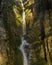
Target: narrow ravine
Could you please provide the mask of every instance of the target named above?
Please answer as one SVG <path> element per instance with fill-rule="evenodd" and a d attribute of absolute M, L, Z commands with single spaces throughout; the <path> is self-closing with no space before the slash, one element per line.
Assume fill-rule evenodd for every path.
<path fill-rule="evenodd" d="M 26 33 L 26 25 L 25 16 L 25 12 L 23 2 L 23 0 L 20 0 L 22 5 L 23 12 L 22 13 L 22 34 L 21 38 L 22 44 L 20 45 L 20 49 L 23 55 L 23 65 L 28 65 L 28 61 L 26 53 L 24 47 L 27 45 L 29 45 L 25 39 L 24 40 L 24 36 Z"/>

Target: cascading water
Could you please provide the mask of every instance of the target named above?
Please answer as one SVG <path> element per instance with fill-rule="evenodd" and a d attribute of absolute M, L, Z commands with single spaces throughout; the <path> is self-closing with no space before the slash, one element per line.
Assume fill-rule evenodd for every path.
<path fill-rule="evenodd" d="M 21 37 L 22 43 L 20 46 L 20 49 L 23 55 L 23 65 L 28 65 L 27 55 L 26 54 L 24 48 L 26 45 L 29 45 L 24 38 L 24 36 Z M 26 33 L 26 26 L 25 17 L 25 13 L 24 9 L 23 0 L 20 0 L 22 5 L 23 12 L 22 13 L 22 33 L 23 31 L 22 35 L 25 35 Z"/>
<path fill-rule="evenodd" d="M 27 34 L 26 33 L 26 26 L 25 17 L 25 13 L 24 9 L 25 9 L 23 4 L 23 0 L 21 0 L 22 8 L 23 12 L 22 13 L 22 23 L 23 31 L 23 35 Z"/>

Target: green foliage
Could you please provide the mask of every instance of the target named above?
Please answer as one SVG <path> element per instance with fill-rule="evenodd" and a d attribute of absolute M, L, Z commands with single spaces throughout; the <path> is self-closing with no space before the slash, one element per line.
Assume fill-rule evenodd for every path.
<path fill-rule="evenodd" d="M 42 1 L 43 0 L 38 1 L 40 0 L 37 0 L 37 2 L 36 4 L 36 0 L 24 0 L 23 2 L 24 4 L 26 16 L 26 26 L 27 30 L 26 28 L 27 34 L 25 36 L 26 40 L 32 45 L 32 49 L 30 50 L 32 50 L 31 65 L 47 65 L 46 60 L 45 62 L 44 56 L 45 55 L 41 53 L 45 52 L 44 51 L 42 52 L 43 47 L 40 47 L 44 45 L 43 44 L 45 43 L 41 42 L 41 31 L 43 30 L 45 30 L 43 29 L 41 30 L 40 23 L 40 22 L 44 22 L 45 20 L 43 20 L 44 18 L 41 14 L 40 16 L 40 12 L 42 14 L 41 12 L 44 12 L 43 15 L 45 16 L 45 11 L 47 11 L 47 7 L 46 9 L 47 5 L 45 8 L 45 4 L 46 5 L 44 1 L 47 1 L 45 0 Z M 7 34 L 9 43 L 8 42 L 9 48 L 9 53 L 8 51 L 9 55 L 11 52 L 10 60 L 11 58 L 11 56 L 15 58 L 13 62 L 13 60 L 11 61 L 15 64 L 13 65 L 23 65 L 23 61 L 22 56 L 23 58 L 21 51 L 17 48 L 20 46 L 21 42 L 21 36 L 22 32 L 21 34 L 22 30 L 22 7 L 21 3 L 15 0 L 8 0 L 4 2 L 3 12 L 4 16 L 4 22 Z M 31 19 L 29 16 L 32 12 L 34 16 L 33 15 L 34 18 L 32 22 Z M 33 22 L 32 26 L 29 25 Z M 51 27 L 52 27 L 52 23 L 50 22 Z M 37 4 L 39 4 L 35 7 L 33 7 Z M 49 22 L 48 21 L 48 20 L 45 21 Z M 45 25 L 43 27 L 45 28 Z M 41 54 L 42 54 L 43 55 L 42 57 Z M 52 21 L 51 17 L 50 18 Z M 46 15 L 48 16 L 50 15 Z M 50 17 L 46 17 L 48 18 Z M 46 23 L 42 23 L 44 24 Z M 49 30 L 50 32 L 50 29 Z"/>
<path fill-rule="evenodd" d="M 16 64 L 20 65 L 23 65 L 22 53 L 21 52 L 18 48 L 21 43 L 21 37 L 20 39 L 21 33 L 21 21 L 20 23 L 21 19 L 21 14 L 19 14 L 18 9 L 16 9 L 17 11 L 17 17 L 15 11 L 14 9 L 13 11 L 13 7 L 18 6 L 14 4 L 15 0 L 12 0 L 12 2 L 9 1 L 9 4 L 8 1 L 5 1 L 4 8 L 3 7 L 4 18 L 4 22 L 5 28 L 7 32 L 8 42 L 8 44 L 7 44 L 9 48 L 8 55 L 10 55 L 9 59 L 8 60 L 9 64 L 11 65 L 12 62 L 13 64 L 14 65 L 18 65 Z M 12 4 L 13 2 L 13 5 L 9 7 L 8 5 Z M 11 59 L 11 57 L 12 57 L 12 58 Z M 13 60 L 13 58 L 14 58 L 14 59 Z"/>
<path fill-rule="evenodd" d="M 14 3 L 15 3 L 16 0 L 10 0 Z"/>
<path fill-rule="evenodd" d="M 23 65 L 23 58 L 22 60 L 23 57 L 21 52 L 18 48 L 17 51 L 16 59 L 14 65 L 18 65 L 16 64 L 20 65 Z"/>
<path fill-rule="evenodd" d="M 25 10 L 26 11 L 26 21 L 27 21 L 27 35 L 26 35 L 26 40 L 30 43 L 32 44 L 32 48 L 35 48 L 30 50 L 32 50 L 32 56 L 33 56 L 33 58 L 31 58 L 32 60 L 31 60 L 31 64 L 30 65 L 49 65 L 46 63 L 49 62 L 49 58 L 48 58 L 48 61 L 46 62 L 46 60 L 44 59 L 44 57 L 41 57 L 41 54 L 45 56 L 43 52 L 46 52 L 45 54 L 47 53 L 47 50 L 49 49 L 50 52 L 50 48 L 47 48 L 46 51 L 45 50 L 43 52 L 41 52 L 41 49 L 43 49 L 43 44 L 44 44 L 44 42 L 47 44 L 50 44 L 51 45 L 49 42 L 48 43 L 45 42 L 44 39 L 45 39 L 45 34 L 46 34 L 46 32 L 48 32 L 48 34 L 46 35 L 47 38 L 47 35 L 49 36 L 50 35 L 51 36 L 51 34 L 50 33 L 51 33 L 51 29 L 49 30 L 49 26 L 51 26 L 52 27 L 51 25 L 52 25 L 52 24 L 50 24 L 51 23 L 51 21 L 52 20 L 51 17 L 52 17 L 51 11 L 52 11 L 51 9 L 51 6 L 52 6 L 50 2 L 51 2 L 51 0 L 49 1 L 49 0 L 34 0 L 34 3 L 32 4 L 32 1 L 30 0 L 29 1 L 27 0 L 27 1 L 25 1 L 24 5 L 26 9 Z M 29 15 L 30 13 L 28 13 L 31 10 L 31 11 L 34 15 L 33 23 L 32 26 L 30 27 L 30 24 L 32 21 L 30 22 L 29 18 L 30 19 Z M 41 42 L 41 39 L 43 39 L 43 41 Z M 46 16 L 47 16 L 47 20 L 46 20 Z M 41 48 L 41 45 L 42 45 L 42 48 Z M 49 54 L 46 54 L 50 56 Z M 50 8 L 50 11 L 49 11 Z M 50 24 L 50 25 L 47 24 Z M 47 30 L 44 30 L 47 29 Z M 47 12 L 47 14 L 46 13 Z M 48 22 L 49 21 L 49 23 Z M 49 47 L 49 45 L 48 46 Z M 35 50 L 33 51 L 33 50 Z M 34 53 L 34 55 L 33 54 Z M 35 55 L 35 57 L 34 56 Z M 35 59 L 36 58 L 36 60 Z M 48 20 L 49 19 L 49 20 Z M 46 26 L 47 26 L 47 27 Z M 48 30 L 49 30 L 49 31 Z M 49 33 L 50 32 L 50 33 Z M 49 35 L 48 35 L 49 34 Z M 47 40 L 48 41 L 48 40 Z M 43 41 L 44 41 L 44 42 Z M 45 46 L 46 47 L 46 46 Z M 49 52 L 48 52 L 49 53 Z M 43 54 L 42 53 L 43 53 Z M 36 61 L 37 60 L 37 61 Z"/>

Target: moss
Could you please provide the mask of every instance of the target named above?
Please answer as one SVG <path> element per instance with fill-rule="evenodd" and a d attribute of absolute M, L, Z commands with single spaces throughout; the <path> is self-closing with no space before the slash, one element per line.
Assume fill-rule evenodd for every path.
<path fill-rule="evenodd" d="M 10 59 L 8 60 L 8 63 L 10 61 L 10 65 L 11 65 L 11 61 L 12 61 L 13 65 L 23 65 L 23 58 L 22 58 L 22 54 L 21 51 L 18 48 L 21 43 L 21 38 L 20 38 L 20 35 L 21 35 L 21 22 L 19 27 L 19 23 L 16 23 L 16 21 L 19 22 L 18 20 L 16 20 L 17 19 L 16 16 L 13 10 L 13 7 L 14 5 L 11 6 L 11 7 L 8 7 L 8 2 L 6 0 L 4 5 L 3 14 L 4 14 L 4 25 L 5 25 L 6 33 L 7 33 L 8 39 L 9 42 L 8 45 L 9 45 L 9 51 L 8 51 L 8 56 L 10 54 L 10 57 L 9 57 Z M 12 59 L 11 59 L 11 56 L 12 56 Z M 13 57 L 15 58 L 13 59 Z M 10 3 L 11 4 L 11 2 Z M 10 61 L 10 60 L 12 60 Z"/>
<path fill-rule="evenodd" d="M 18 50 L 17 54 L 17 58 L 16 62 L 17 62 L 15 65 L 19 64 L 17 65 L 23 65 L 23 63 L 22 54 L 20 50 L 18 48 L 17 52 Z"/>

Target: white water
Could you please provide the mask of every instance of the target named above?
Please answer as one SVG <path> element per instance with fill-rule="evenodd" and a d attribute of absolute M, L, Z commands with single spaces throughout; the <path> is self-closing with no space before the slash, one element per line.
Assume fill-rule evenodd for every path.
<path fill-rule="evenodd" d="M 22 13 L 22 23 L 23 31 L 23 35 L 27 34 L 26 33 L 26 24 L 25 17 L 25 13 L 24 9 L 25 9 L 23 4 L 23 0 L 20 0 L 21 2 L 23 12 Z"/>
<path fill-rule="evenodd" d="M 23 65 L 28 65 L 27 55 L 26 54 L 24 48 L 26 45 L 29 45 L 24 38 L 25 37 L 23 36 L 21 37 L 22 43 L 20 46 L 20 49 L 23 55 Z M 25 18 L 25 14 L 23 2 L 24 1 L 20 0 L 22 5 L 23 12 L 22 13 L 22 29 L 23 35 L 27 34 L 26 33 L 26 25 Z"/>
<path fill-rule="evenodd" d="M 26 41 L 26 39 L 25 41 L 23 36 L 22 39 L 22 45 L 21 43 L 20 49 L 23 55 L 23 65 L 28 65 L 28 62 L 26 54 L 24 49 L 25 45 L 29 45 L 28 44 Z"/>

